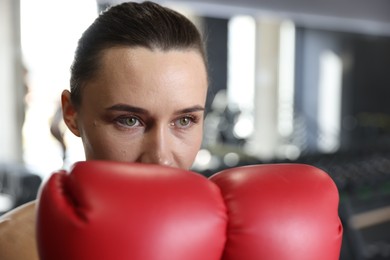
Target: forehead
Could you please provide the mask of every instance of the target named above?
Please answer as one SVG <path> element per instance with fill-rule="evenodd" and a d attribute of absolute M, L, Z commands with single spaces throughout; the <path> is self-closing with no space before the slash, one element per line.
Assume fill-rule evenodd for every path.
<path fill-rule="evenodd" d="M 146 106 L 151 103 L 156 102 L 168 102 L 178 104 L 185 101 L 203 103 L 206 97 L 207 87 L 207 74 L 204 61 L 200 53 L 194 50 L 173 50 L 165 51 L 142 48 L 118 47 L 105 50 L 102 54 L 100 68 L 97 74 L 91 81 L 86 84 L 83 100 L 93 98 L 92 102 L 100 102 L 109 105 L 113 103 L 130 103 L 133 105 Z"/>

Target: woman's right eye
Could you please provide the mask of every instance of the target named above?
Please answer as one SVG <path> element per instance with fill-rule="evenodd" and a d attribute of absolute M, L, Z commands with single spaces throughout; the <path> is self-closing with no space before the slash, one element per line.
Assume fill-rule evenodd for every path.
<path fill-rule="evenodd" d="M 127 117 L 121 117 L 116 120 L 119 125 L 123 127 L 137 127 L 141 125 L 141 124 L 140 120 L 137 117 L 131 116 Z"/>

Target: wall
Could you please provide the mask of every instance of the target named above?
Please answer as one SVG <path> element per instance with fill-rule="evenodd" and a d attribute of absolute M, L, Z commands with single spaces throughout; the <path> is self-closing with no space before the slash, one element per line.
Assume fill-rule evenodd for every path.
<path fill-rule="evenodd" d="M 358 32 L 371 34 L 390 35 L 390 1 L 386 0 L 353 0 L 319 0 L 315 1 L 305 0 L 242 0 L 238 1 L 234 0 L 178 0 L 162 1 L 157 2 L 174 2 L 178 4 L 182 4 L 189 5 L 205 15 L 210 16 L 230 16 L 233 14 L 246 14 L 287 18 L 302 26 Z M 104 0 L 107 1 L 119 2 L 121 0 Z"/>
<path fill-rule="evenodd" d="M 0 163 L 4 162 L 11 163 L 17 163 L 22 161 L 22 143 L 21 132 L 23 120 L 23 100 L 24 90 L 22 76 L 21 54 L 20 41 L 20 24 L 19 20 L 20 14 L 20 0 L 0 0 L 0 90 L 0 118 L 1 122 L 0 131 Z"/>

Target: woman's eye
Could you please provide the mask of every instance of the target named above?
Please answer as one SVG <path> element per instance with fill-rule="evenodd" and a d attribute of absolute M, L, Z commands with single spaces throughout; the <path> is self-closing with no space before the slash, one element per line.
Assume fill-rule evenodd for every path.
<path fill-rule="evenodd" d="M 182 117 L 176 120 L 175 125 L 179 127 L 180 128 L 186 128 L 190 126 L 191 126 L 191 125 L 194 121 L 194 119 L 193 118 L 189 116 L 184 116 L 186 117 Z"/>
<path fill-rule="evenodd" d="M 124 118 L 120 118 L 117 120 L 120 125 L 127 127 L 135 127 L 140 125 L 140 122 L 138 118 L 134 117 L 122 117 Z"/>

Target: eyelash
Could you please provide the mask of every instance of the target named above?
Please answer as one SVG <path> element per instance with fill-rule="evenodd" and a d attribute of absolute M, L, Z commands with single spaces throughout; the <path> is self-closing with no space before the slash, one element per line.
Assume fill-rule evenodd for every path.
<path fill-rule="evenodd" d="M 141 120 L 138 117 L 134 116 L 122 116 L 120 117 L 119 117 L 114 120 L 120 127 L 129 128 L 133 128 L 138 127 L 143 125 Z M 127 123 L 126 125 L 126 120 L 137 120 L 137 125 L 129 126 Z"/>
<path fill-rule="evenodd" d="M 199 116 L 195 115 L 184 115 L 174 119 L 170 124 L 173 127 L 177 127 L 180 129 L 187 129 L 191 127 L 193 125 L 198 123 L 199 121 Z M 137 127 L 144 126 L 145 125 L 141 119 L 139 117 L 130 115 L 132 116 L 122 116 L 115 119 L 114 121 L 121 127 L 129 129 Z M 179 121 L 183 119 L 188 119 L 191 121 L 187 124 L 189 125 L 181 126 Z M 136 120 L 136 123 L 133 125 L 128 125 L 125 120 Z"/>
<path fill-rule="evenodd" d="M 183 119 L 188 119 L 191 121 L 188 124 L 188 125 L 180 127 L 179 125 L 180 130 L 181 129 L 186 129 L 199 122 L 199 117 L 195 115 L 185 115 L 175 119 L 172 124 L 174 126 L 176 122 L 177 122 Z"/>

